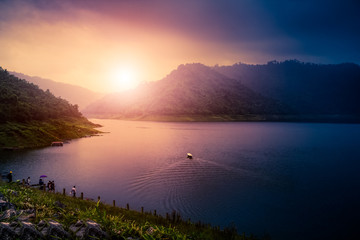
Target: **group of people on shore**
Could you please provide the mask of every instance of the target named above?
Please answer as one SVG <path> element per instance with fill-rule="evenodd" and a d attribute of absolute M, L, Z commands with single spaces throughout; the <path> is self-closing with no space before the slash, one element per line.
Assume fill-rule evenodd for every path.
<path fill-rule="evenodd" d="M 40 178 L 39 181 L 40 190 L 43 190 L 47 188 L 49 192 L 55 192 L 55 185 L 54 180 L 52 181 L 48 181 L 47 185 L 46 183 L 46 186 L 42 178 Z"/>
<path fill-rule="evenodd" d="M 40 177 L 39 180 L 38 185 L 40 190 L 44 190 L 47 188 L 49 192 L 55 192 L 55 184 L 54 180 L 52 181 L 47 181 L 49 182 L 45 185 L 44 179 Z M 25 180 L 26 179 L 22 179 L 22 183 L 27 186 L 38 186 L 35 184 L 36 185 L 31 185 L 31 178 L 29 177 Z M 8 178 L 9 183 L 13 181 L 12 171 L 8 171 L 10 172 L 6 175 L 7 180 Z M 76 188 L 74 185 L 70 192 L 70 195 L 74 197 L 76 197 Z"/>
<path fill-rule="evenodd" d="M 44 188 L 47 188 L 49 192 L 55 192 L 55 184 L 54 180 L 52 181 L 48 181 L 47 185 L 46 186 L 42 178 L 40 176 L 38 184 L 40 186 L 39 188 L 40 190 L 44 190 Z M 27 186 L 32 186 L 31 184 L 31 178 L 29 177 L 25 180 L 26 179 L 22 179 L 22 183 Z M 9 172 L 6 176 L 7 179 L 10 184 L 13 180 L 13 176 L 12 173 L 14 172 L 10 171 Z M 37 186 L 35 185 L 37 184 L 33 185 L 33 186 Z"/>

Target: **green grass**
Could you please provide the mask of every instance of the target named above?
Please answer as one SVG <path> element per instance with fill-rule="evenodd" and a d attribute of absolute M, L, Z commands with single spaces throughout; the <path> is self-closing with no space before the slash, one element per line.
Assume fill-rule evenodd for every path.
<path fill-rule="evenodd" d="M 54 119 L 46 121 L 32 121 L 24 123 L 8 122 L 0 125 L 0 147 L 7 148 L 29 148 L 49 146 L 54 141 L 61 141 L 78 138 L 99 133 L 99 131 L 94 128 L 99 126 L 90 122 L 84 118 L 66 118 L 62 119 Z"/>
<path fill-rule="evenodd" d="M 101 225 L 103 229 L 114 239 L 125 239 L 129 237 L 144 239 L 236 239 L 242 240 L 249 239 L 255 239 L 255 237 L 237 233 L 234 227 L 231 227 L 221 230 L 217 227 L 182 220 L 180 216 L 176 214 L 171 214 L 168 218 L 152 214 L 148 212 L 143 213 L 118 207 L 114 207 L 103 203 L 65 196 L 59 193 L 50 193 L 31 188 L 21 186 L 19 183 L 1 183 L 0 187 L 0 191 L 6 198 L 9 201 L 15 205 L 17 209 L 35 209 L 36 215 L 32 221 L 36 224 L 40 221 L 53 219 L 62 224 L 66 230 L 78 220 L 93 220 Z M 59 207 L 54 203 L 58 201 L 66 206 L 63 208 Z"/>

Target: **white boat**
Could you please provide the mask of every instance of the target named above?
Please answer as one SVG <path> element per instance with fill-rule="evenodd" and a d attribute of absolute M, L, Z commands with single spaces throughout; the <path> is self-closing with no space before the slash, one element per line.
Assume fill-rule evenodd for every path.
<path fill-rule="evenodd" d="M 193 157 L 191 153 L 187 153 L 187 158 L 192 159 Z"/>

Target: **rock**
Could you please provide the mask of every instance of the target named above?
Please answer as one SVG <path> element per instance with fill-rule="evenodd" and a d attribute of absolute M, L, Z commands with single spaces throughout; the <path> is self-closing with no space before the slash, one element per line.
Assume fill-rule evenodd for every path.
<path fill-rule="evenodd" d="M 0 233 L 1 239 L 5 240 L 9 240 L 16 239 L 17 236 L 15 231 L 11 228 L 10 229 L 10 225 L 9 223 L 1 222 L 0 223 Z"/>
<path fill-rule="evenodd" d="M 35 209 L 27 209 L 26 208 L 25 213 L 30 214 L 31 214 L 35 213 Z"/>
<path fill-rule="evenodd" d="M 11 222 L 9 226 L 16 234 L 18 236 L 19 236 L 21 231 L 21 227 L 20 223 L 16 221 L 17 222 Z"/>
<path fill-rule="evenodd" d="M 3 200 L 4 199 L 0 199 L 0 210 L 3 211 L 7 209 L 8 202 Z"/>
<path fill-rule="evenodd" d="M 14 205 L 2 199 L 0 199 L 0 211 L 4 211 L 11 208 L 14 209 Z"/>
<path fill-rule="evenodd" d="M 20 221 L 31 221 L 35 219 L 35 215 L 33 212 L 32 214 L 24 215 L 19 216 L 18 219 Z"/>
<path fill-rule="evenodd" d="M 69 238 L 70 236 L 70 234 L 64 230 L 63 226 L 59 223 L 53 220 L 50 220 L 48 223 L 50 227 L 48 231 L 48 237 L 49 235 L 54 236 L 60 238 Z"/>
<path fill-rule="evenodd" d="M 41 239 L 42 237 L 42 236 L 38 230 L 37 232 L 37 230 L 33 224 L 29 222 L 27 222 L 23 221 L 25 222 L 20 222 L 21 227 L 20 230 L 20 239 L 24 240 L 28 240 Z"/>
<path fill-rule="evenodd" d="M 87 230 L 86 234 L 87 238 L 92 237 L 96 237 L 102 239 L 108 238 L 108 234 L 101 229 L 100 225 L 93 221 L 87 221 Z"/>
<path fill-rule="evenodd" d="M 16 210 L 12 209 L 7 209 L 9 210 L 4 211 L 2 215 L 0 216 L 0 220 L 7 220 L 13 217 L 17 216 L 17 214 Z"/>
<path fill-rule="evenodd" d="M 56 201 L 54 204 L 55 206 L 63 209 L 67 206 L 59 201 Z"/>
<path fill-rule="evenodd" d="M 38 224 L 37 226 L 40 232 L 41 231 L 42 231 L 43 228 L 47 226 L 47 223 L 43 220 L 41 220 Z"/>
<path fill-rule="evenodd" d="M 80 228 L 85 224 L 81 221 L 79 220 L 74 224 L 72 224 L 69 228 L 70 231 L 74 233 L 75 233 L 80 230 Z"/>
<path fill-rule="evenodd" d="M 1 216 L 0 215 L 0 220 L 8 220 L 12 218 L 14 218 L 14 220 L 22 221 L 26 221 L 33 220 L 35 217 L 35 213 L 29 214 L 26 213 L 31 212 L 31 211 L 20 210 L 16 211 L 16 210 L 12 208 L 3 212 Z"/>
<path fill-rule="evenodd" d="M 86 226 L 85 225 L 82 221 L 78 220 L 77 222 L 69 227 L 69 231 L 73 232 L 74 234 L 75 232 L 76 237 L 81 238 L 83 238 L 85 235 Z"/>
<path fill-rule="evenodd" d="M 78 222 L 70 226 L 69 230 L 74 233 L 75 233 L 76 237 L 80 239 L 92 239 L 96 238 L 101 239 L 105 239 L 109 238 L 108 234 L 106 232 L 102 231 L 100 225 L 93 221 L 89 220 L 85 222 L 79 220 Z"/>
<path fill-rule="evenodd" d="M 3 238 L 4 240 L 3 235 L 7 237 L 6 239 L 15 239 L 27 240 L 40 239 L 42 238 L 41 234 L 40 234 L 32 223 L 23 221 L 25 222 L 13 222 L 9 224 L 4 223 L 0 223 L 2 224 L 2 228 L 0 236 L 2 240 Z"/>
<path fill-rule="evenodd" d="M 38 228 L 43 236 L 49 239 L 65 239 L 70 238 L 70 234 L 64 230 L 63 226 L 59 223 L 55 221 L 51 220 L 47 223 L 43 220 L 39 222 L 38 227 Z"/>

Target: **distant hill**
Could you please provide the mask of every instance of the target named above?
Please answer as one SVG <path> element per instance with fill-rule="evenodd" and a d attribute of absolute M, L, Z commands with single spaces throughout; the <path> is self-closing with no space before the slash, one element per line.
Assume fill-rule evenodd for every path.
<path fill-rule="evenodd" d="M 212 69 L 226 76 L 237 80 L 246 86 L 259 93 L 265 96 L 273 98 L 288 104 L 299 114 L 316 114 L 339 115 L 360 115 L 360 109 L 359 105 L 360 99 L 360 66 L 352 63 L 337 64 L 325 65 L 321 64 L 303 63 L 296 60 L 290 60 L 283 62 L 272 61 L 265 65 L 251 65 L 239 63 L 231 66 L 217 66 Z"/>
<path fill-rule="evenodd" d="M 70 103 L 63 99 L 55 97 L 50 91 L 43 91 L 36 85 L 29 83 L 10 74 L 7 71 L 0 68 L 0 122 L 12 121 L 23 122 L 34 120 L 43 120 L 66 117 L 82 118 L 82 114 L 78 111 L 78 107 L 75 105 L 71 105 Z"/>
<path fill-rule="evenodd" d="M 137 89 L 123 93 L 109 95 L 98 101 L 90 105 L 84 110 L 84 114 L 91 115 L 132 119 L 158 119 L 159 115 L 167 119 L 175 119 L 181 117 L 192 117 L 196 119 L 203 119 L 217 117 L 222 117 L 226 119 L 238 119 L 239 115 L 244 120 L 251 118 L 255 115 L 270 115 L 275 114 L 279 115 L 292 112 L 291 108 L 283 104 L 278 101 L 255 92 L 239 82 L 220 73 L 211 68 L 201 64 L 188 64 L 181 65 L 162 80 L 141 85 Z"/>
<path fill-rule="evenodd" d="M 45 91 L 41 90 L 38 86 L 16 77 L 0 67 L 0 147 L 7 149 L 13 149 L 25 147 L 34 147 L 49 146 L 52 141 L 61 141 L 64 139 L 72 139 L 98 133 L 98 131 L 92 128 L 99 126 L 88 121 L 78 110 L 78 106 L 70 104 L 67 100 L 54 96 L 49 90 Z"/>
<path fill-rule="evenodd" d="M 85 88 L 79 86 L 57 82 L 52 80 L 34 76 L 29 76 L 21 73 L 13 72 L 9 72 L 20 79 L 24 79 L 39 86 L 42 89 L 46 91 L 48 89 L 56 96 L 66 99 L 72 103 L 79 106 L 80 111 L 88 105 L 104 96 L 105 94 L 97 92 L 94 92 Z"/>
<path fill-rule="evenodd" d="M 326 65 L 307 63 L 302 63 L 296 60 L 289 60 L 284 62 L 273 61 L 263 65 L 251 65 L 238 63 L 232 66 L 222 66 L 208 67 L 201 64 L 191 64 L 181 65 L 162 80 L 155 82 L 141 85 L 136 89 L 127 93 L 111 94 L 90 105 L 84 110 L 84 114 L 100 117 L 109 117 L 131 119 L 176 120 L 260 120 L 335 122 L 360 122 L 360 109 L 357 105 L 360 101 L 360 66 L 350 63 L 331 65 Z"/>

